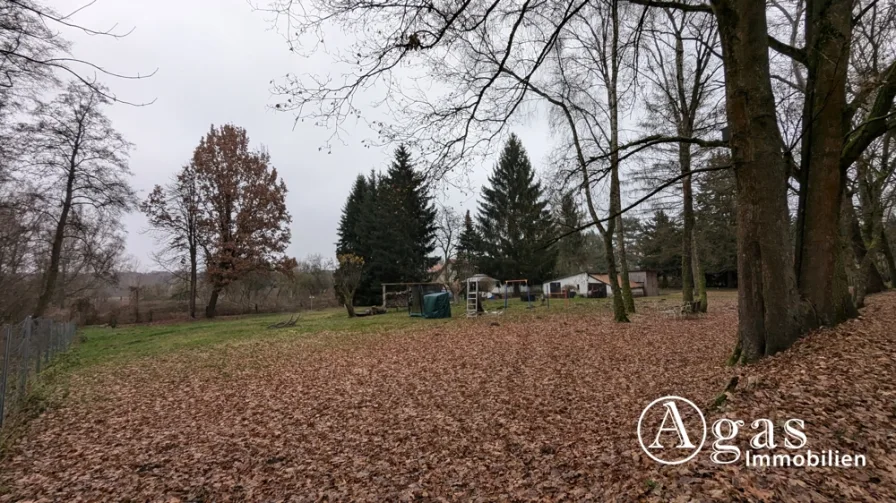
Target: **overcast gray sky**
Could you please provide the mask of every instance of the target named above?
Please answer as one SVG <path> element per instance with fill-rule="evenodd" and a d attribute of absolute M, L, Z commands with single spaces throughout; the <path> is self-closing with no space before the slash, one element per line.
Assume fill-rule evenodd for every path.
<path fill-rule="evenodd" d="M 252 145 L 267 145 L 274 163 L 289 189 L 287 204 L 293 218 L 290 254 L 299 258 L 315 252 L 330 257 L 335 254 L 336 229 L 342 205 L 357 174 L 386 168 L 392 149 L 373 150 L 361 147 L 361 139 L 372 137 L 365 128 L 344 137 L 348 145 L 335 144 L 331 154 L 318 150 L 330 133 L 302 122 L 294 130 L 292 116 L 271 110 L 270 81 L 287 73 L 326 72 L 325 56 L 309 61 L 290 53 L 281 35 L 274 31 L 263 13 L 255 12 L 245 0 L 170 0 L 142 1 L 101 0 L 76 15 L 74 21 L 98 30 L 118 24 L 120 31 L 135 30 L 123 40 L 87 35 L 74 31 L 63 32 L 74 44 L 74 55 L 119 73 L 134 74 L 159 70 L 154 77 L 137 82 L 101 77 L 120 98 L 138 102 L 157 101 L 146 107 L 115 106 L 107 111 L 115 126 L 135 147 L 131 161 L 133 184 L 142 199 L 154 184 L 166 182 L 190 157 L 195 146 L 212 124 L 233 123 L 247 129 Z M 140 232 L 148 226 L 140 213 L 133 213 L 124 220 L 128 235 L 128 252 L 138 258 L 143 269 L 156 269 L 149 256 L 154 247 L 152 237 Z M 521 137 L 535 166 L 542 169 L 549 147 L 548 122 L 534 118 L 528 127 L 513 128 Z M 475 195 L 451 190 L 439 193 L 439 199 L 459 210 L 475 209 Z M 63 14 L 82 6 L 86 0 L 49 0 Z M 471 175 L 470 186 L 479 189 L 493 165 L 493 160 Z"/>

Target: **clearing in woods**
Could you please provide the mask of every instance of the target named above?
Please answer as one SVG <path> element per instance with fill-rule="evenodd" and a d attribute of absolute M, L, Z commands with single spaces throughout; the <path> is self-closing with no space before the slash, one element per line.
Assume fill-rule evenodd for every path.
<path fill-rule="evenodd" d="M 162 501 L 473 500 L 560 500 L 627 501 L 640 500 L 797 501 L 884 500 L 896 493 L 892 430 L 896 392 L 896 293 L 873 296 L 862 318 L 810 336 L 790 351 L 753 366 L 733 368 L 724 365 L 735 340 L 737 313 L 733 294 L 718 294 L 711 298 L 711 314 L 688 321 L 660 315 L 675 300 L 642 299 L 631 324 L 615 324 L 602 304 L 572 303 L 568 309 L 522 309 L 477 319 L 421 320 L 393 314 L 348 321 L 336 312 L 308 314 L 292 328 L 267 331 L 264 326 L 284 316 L 186 324 L 85 330 L 86 340 L 58 365 L 60 376 L 47 411 L 31 422 L 0 464 L 0 501 L 36 500 L 69 501 L 130 500 Z M 645 458 L 636 441 L 636 422 L 646 403 L 668 394 L 686 396 L 707 410 L 735 374 L 741 381 L 724 406 L 706 417 L 802 417 L 813 449 L 836 448 L 867 454 L 866 468 L 757 470 L 711 464 L 706 453 L 686 465 L 664 467 Z"/>

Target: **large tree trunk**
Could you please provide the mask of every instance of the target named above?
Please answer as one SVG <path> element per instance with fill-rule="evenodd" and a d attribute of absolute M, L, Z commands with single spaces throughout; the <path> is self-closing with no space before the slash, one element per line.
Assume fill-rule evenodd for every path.
<path fill-rule="evenodd" d="M 832 326 L 857 313 L 845 288 L 837 279 L 845 274 L 836 267 L 842 267 L 842 260 L 838 260 L 841 201 L 844 195 L 845 172 L 840 167 L 844 141 L 843 114 L 846 107 L 846 83 L 849 55 L 851 24 L 851 0 L 814 1 L 807 2 L 806 22 L 807 83 L 803 128 L 800 198 L 797 227 L 796 271 L 800 294 L 811 303 L 819 323 Z"/>
<path fill-rule="evenodd" d="M 692 179 L 690 175 L 691 169 L 691 156 L 690 143 L 680 142 L 678 146 L 679 166 L 682 176 L 683 230 L 681 253 L 682 301 L 688 305 L 693 305 L 694 299 L 694 269 L 699 267 L 696 261 L 696 256 L 691 254 L 695 251 L 694 234 L 695 221 L 693 207 Z M 685 88 L 684 47 L 681 33 L 676 34 L 675 54 L 676 82 L 678 101 L 676 113 L 678 134 L 683 137 L 691 137 L 693 133 L 692 121 L 688 113 L 691 109 L 687 101 Z M 698 86 L 696 80 L 693 85 Z"/>
<path fill-rule="evenodd" d="M 62 249 L 68 217 L 71 210 L 73 197 L 76 168 L 75 161 L 77 153 L 77 147 L 75 147 L 67 177 L 66 190 L 60 214 L 54 234 L 49 265 L 45 275 L 44 284 L 35 309 L 32 315 L 37 318 L 44 314 L 52 299 L 58 279 Z"/>
<path fill-rule="evenodd" d="M 765 2 L 750 0 L 713 0 L 712 4 L 718 23 L 723 52 L 726 82 L 726 102 L 732 160 L 736 174 L 739 302 L 738 342 L 733 361 L 748 362 L 785 349 L 798 339 L 804 328 L 793 263 L 786 192 L 787 169 L 781 148 L 782 143 L 776 120 L 775 101 L 770 82 Z"/>
<path fill-rule="evenodd" d="M 882 241 L 883 233 L 883 206 L 882 197 L 883 187 L 876 174 L 870 173 L 867 159 L 861 158 L 855 163 L 858 183 L 859 203 L 862 215 L 862 220 L 860 224 L 851 200 L 847 202 L 848 207 L 844 208 L 844 215 L 840 218 L 849 218 L 851 224 L 850 231 L 846 239 L 850 240 L 854 248 L 856 259 L 861 265 L 861 272 L 860 278 L 864 290 L 862 296 L 856 295 L 856 307 L 862 307 L 864 303 L 864 293 L 876 293 L 886 290 L 886 285 L 878 267 L 878 252 L 886 259 Z M 888 155 L 888 147 L 886 141 L 882 153 L 882 159 L 884 166 Z"/>
<path fill-rule="evenodd" d="M 896 261 L 894 258 L 893 252 L 888 239 L 886 230 L 881 225 L 880 236 L 881 249 L 887 264 L 890 286 L 896 288 Z"/>
<path fill-rule="evenodd" d="M 355 310 L 352 302 L 350 298 L 345 302 L 345 307 L 347 311 L 348 317 L 352 318 L 356 316 Z"/>
<path fill-rule="evenodd" d="M 856 307 L 862 307 L 865 294 L 882 292 L 886 289 L 886 285 L 873 258 L 873 253 L 867 249 L 862 233 L 861 227 L 851 202 L 847 200 L 843 202 L 843 214 L 842 218 L 847 219 L 846 239 L 852 249 L 853 259 L 859 267 L 854 283 L 855 291 Z M 861 295 L 859 295 L 860 290 L 861 286 Z"/>
<path fill-rule="evenodd" d="M 621 278 L 620 285 L 622 293 L 622 297 L 625 308 L 628 313 L 635 313 L 635 306 L 631 289 L 629 275 L 629 271 L 626 254 L 624 226 L 620 215 L 617 225 L 617 238 L 619 242 L 618 247 L 619 252 L 620 274 Z M 621 208 L 621 201 L 619 205 Z"/>
<path fill-rule="evenodd" d="M 635 313 L 635 307 L 630 286 L 629 273 L 626 254 L 624 226 L 622 216 L 618 215 L 621 210 L 621 195 L 619 174 L 620 162 L 618 153 L 619 139 L 619 126 L 618 77 L 620 60 L 619 47 L 619 16 L 617 3 L 613 2 L 611 7 L 612 25 L 612 44 L 610 58 L 610 70 L 609 83 L 607 90 L 610 119 L 610 142 L 609 146 L 611 153 L 611 208 L 615 205 L 615 210 L 611 210 L 611 214 L 617 215 L 616 227 L 621 275 L 621 285 L 612 285 L 613 280 L 618 283 L 616 272 L 610 271 L 611 285 L 614 291 L 614 299 L 620 292 L 625 310 L 629 313 Z M 608 250 L 608 257 L 612 256 L 612 250 Z"/>
<path fill-rule="evenodd" d="M 56 279 L 59 284 L 57 290 L 58 290 L 57 303 L 58 308 L 62 310 L 65 308 L 67 292 L 66 294 L 66 282 L 67 268 L 68 260 L 63 259 L 60 256 L 60 278 Z"/>
<path fill-rule="evenodd" d="M 609 218 L 606 230 L 603 234 L 604 243 L 608 266 L 608 277 L 613 296 L 612 299 L 614 311 L 614 319 L 618 322 L 629 322 L 623 295 L 618 278 L 613 240 L 617 218 Z M 618 214 L 621 208 L 621 203 L 619 194 L 618 173 L 615 169 L 610 178 L 615 178 L 615 182 L 611 181 L 611 198 L 609 211 L 611 215 Z M 618 154 L 614 153 L 612 157 L 613 161 L 618 167 Z M 589 195 L 589 205 L 592 209 L 593 217 L 598 220 L 591 204 Z"/>
<path fill-rule="evenodd" d="M 196 305 L 198 282 L 197 248 L 194 245 L 190 247 L 190 274 L 189 297 L 189 309 L 190 317 L 194 319 L 196 318 Z"/>
<path fill-rule="evenodd" d="M 613 294 L 612 298 L 615 322 L 628 322 L 625 306 L 621 297 L 618 283 L 613 241 L 616 219 L 612 217 L 608 219 L 606 228 L 602 227 L 600 218 L 595 207 L 591 192 L 591 184 L 588 170 L 579 150 L 580 166 L 583 182 L 582 186 L 585 196 L 587 209 L 592 219 L 596 224 L 603 240 L 608 266 L 608 277 Z M 611 216 L 619 212 L 619 208 L 616 204 L 613 192 L 619 190 L 617 185 L 611 185 L 611 195 L 609 212 Z M 614 152 L 613 157 L 618 155 Z"/>
<path fill-rule="evenodd" d="M 629 322 L 620 286 L 614 253 L 613 240 L 613 226 L 609 225 L 607 231 L 603 236 L 608 265 L 608 278 L 610 282 L 610 287 L 612 291 L 612 298 L 615 322 Z"/>
<path fill-rule="evenodd" d="M 211 293 L 208 304 L 206 307 L 206 318 L 213 318 L 217 315 L 216 307 L 219 295 L 221 291 L 221 287 L 217 286 L 214 286 Z"/>
<path fill-rule="evenodd" d="M 682 301 L 687 304 L 694 304 L 694 282 L 695 272 L 692 267 L 696 258 L 691 256 L 694 248 L 694 219 L 692 185 L 690 173 L 690 144 L 679 143 L 679 163 L 682 174 L 686 175 L 682 180 L 683 218 L 683 233 L 681 247 L 681 253 Z"/>
<path fill-rule="evenodd" d="M 698 311 L 705 313 L 708 309 L 708 300 L 706 286 L 706 278 L 701 265 L 699 255 L 699 249 L 696 237 L 695 235 L 692 241 L 693 247 L 692 251 L 693 267 L 693 272 L 696 289 L 698 305 Z"/>
<path fill-rule="evenodd" d="M 891 286 L 896 287 L 896 264 L 889 243 L 886 231 L 886 221 L 884 214 L 882 201 L 884 188 L 879 182 L 875 186 L 875 209 L 871 240 L 877 244 L 876 250 L 880 252 L 883 259 L 887 267 L 887 276 L 890 282 Z M 891 159 L 890 152 L 890 146 L 896 131 L 892 130 L 884 135 L 883 140 L 883 146 L 881 156 L 881 167 L 884 173 L 888 173 L 888 166 L 894 165 L 895 160 Z"/>

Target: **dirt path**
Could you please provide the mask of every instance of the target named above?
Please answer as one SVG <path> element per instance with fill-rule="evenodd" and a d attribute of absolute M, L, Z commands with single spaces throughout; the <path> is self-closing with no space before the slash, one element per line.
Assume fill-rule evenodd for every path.
<path fill-rule="evenodd" d="M 613 324 L 608 317 L 552 317 L 494 327 L 486 319 L 423 333 L 383 335 L 361 345 L 309 350 L 309 343 L 247 343 L 184 353 L 75 376 L 63 406 L 42 415 L 0 468 L 1 501 L 40 499 L 59 501 L 139 500 L 178 501 L 456 500 L 591 499 L 595 501 L 680 498 L 755 499 L 785 495 L 787 481 L 699 463 L 683 468 L 657 466 L 641 455 L 634 428 L 647 402 L 667 394 L 684 395 L 702 405 L 709 405 L 735 373 L 773 375 L 780 367 L 820 369 L 814 359 L 824 338 L 841 358 L 852 358 L 848 350 L 876 361 L 848 374 L 849 382 L 825 381 L 792 372 L 764 388 L 755 383 L 731 398 L 731 410 L 750 413 L 792 401 L 791 410 L 805 415 L 840 407 L 822 416 L 848 425 L 864 421 L 860 434 L 850 430 L 855 451 L 865 448 L 875 466 L 845 474 L 795 473 L 796 479 L 839 479 L 861 497 L 895 487 L 893 458 L 876 450 L 892 446 L 896 294 L 872 298 L 873 315 L 852 323 L 836 334 L 818 334 L 793 352 L 804 357 L 794 363 L 790 354 L 744 370 L 723 366 L 735 338 L 736 312 L 730 301 L 699 321 L 671 321 L 661 316 L 640 316 L 632 325 Z M 851 398 L 832 392 L 838 386 L 848 386 Z M 818 494 L 822 501 L 832 495 L 822 487 Z M 817 398 L 810 394 L 817 389 L 829 390 Z M 820 370 L 835 372 L 839 367 L 830 364 Z"/>

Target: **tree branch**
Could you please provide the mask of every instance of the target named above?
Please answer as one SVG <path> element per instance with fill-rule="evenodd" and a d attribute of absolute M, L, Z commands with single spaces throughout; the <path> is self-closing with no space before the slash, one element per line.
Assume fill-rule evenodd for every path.
<path fill-rule="evenodd" d="M 588 223 L 554 238 L 548 241 L 542 248 L 546 248 L 554 244 L 563 238 L 604 222 L 609 221 L 631 210 L 663 190 L 669 187 L 684 178 L 699 173 L 717 171 L 733 168 L 732 164 L 723 166 L 716 166 L 707 168 L 693 169 L 686 173 L 679 174 L 673 178 L 668 180 L 636 201 L 625 208 L 605 218 Z"/>
<path fill-rule="evenodd" d="M 807 55 L 805 49 L 794 47 L 778 40 L 769 34 L 768 39 L 768 43 L 770 48 L 783 55 L 787 56 L 796 61 L 804 65 L 807 65 Z"/>
<path fill-rule="evenodd" d="M 702 147 L 707 148 L 727 147 L 729 142 L 722 140 L 705 140 L 698 138 L 679 136 L 667 136 L 658 134 L 645 137 L 641 139 L 619 146 L 615 151 L 591 157 L 587 161 L 587 165 L 596 161 L 608 158 L 615 153 L 618 153 L 631 148 L 638 147 L 631 152 L 626 153 L 625 158 L 629 157 L 640 151 L 655 145 L 669 143 L 684 143 L 695 144 Z"/>
<path fill-rule="evenodd" d="M 693 12 L 712 13 L 713 11 L 711 5 L 707 4 L 689 4 L 675 1 L 657 0 L 628 0 L 629 3 L 651 7 L 668 8 L 675 9 L 687 12 Z"/>
<path fill-rule="evenodd" d="M 869 145 L 888 130 L 888 121 L 893 104 L 896 97 L 896 59 L 886 68 L 883 81 L 877 91 L 877 95 L 865 122 L 847 135 L 841 157 L 840 167 L 844 170 L 853 164 Z"/>

